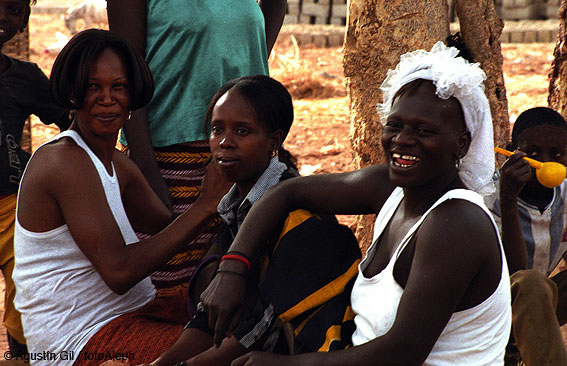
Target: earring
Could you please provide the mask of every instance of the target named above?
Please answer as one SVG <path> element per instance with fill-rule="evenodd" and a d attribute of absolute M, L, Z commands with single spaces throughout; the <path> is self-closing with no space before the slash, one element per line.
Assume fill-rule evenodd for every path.
<path fill-rule="evenodd" d="M 71 108 L 68 115 L 69 121 L 73 121 L 75 116 L 75 108 Z M 75 102 L 73 99 L 69 99 L 69 103 L 70 103 L 72 107 L 76 107 Z"/>
<path fill-rule="evenodd" d="M 126 119 L 131 120 L 132 116 L 132 111 L 129 111 L 128 116 L 128 118 Z"/>
<path fill-rule="evenodd" d="M 455 164 L 455 168 L 458 170 L 459 170 L 461 163 L 461 157 L 459 156 L 457 156 Z"/>
<path fill-rule="evenodd" d="M 276 157 L 280 154 L 278 154 L 278 150 L 276 149 L 275 148 L 272 152 L 271 157 Z"/>

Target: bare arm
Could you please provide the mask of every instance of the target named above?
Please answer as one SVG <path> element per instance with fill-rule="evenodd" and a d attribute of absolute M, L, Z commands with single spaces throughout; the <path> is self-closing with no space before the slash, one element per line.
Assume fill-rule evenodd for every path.
<path fill-rule="evenodd" d="M 373 166 L 355 172 L 294 178 L 281 183 L 269 191 L 256 203 L 248 214 L 230 248 L 231 251 L 239 251 L 251 257 L 271 236 L 288 212 L 301 208 L 320 213 L 359 214 L 376 213 L 394 188 L 388 178 L 388 172 L 386 166 Z M 234 316 L 244 296 L 244 281 L 238 276 L 227 276 L 223 273 L 218 273 L 201 297 L 209 316 L 209 326 L 215 330 L 214 341 L 218 346 L 226 334 L 230 324 L 234 324 L 238 320 Z M 244 271 L 243 264 L 235 261 L 224 261 L 220 266 L 225 269 Z"/>
<path fill-rule="evenodd" d="M 154 191 L 167 206 L 171 209 L 171 200 L 168 187 L 161 175 L 155 157 L 147 116 L 147 112 L 144 107 L 132 113 L 132 118 L 125 123 L 124 130 L 128 143 L 130 157 L 138 166 Z M 147 5 L 145 0 L 107 0 L 107 10 L 110 30 L 126 39 L 141 55 L 145 55 L 146 41 L 146 27 Z"/>
<path fill-rule="evenodd" d="M 146 27 L 147 5 L 146 0 L 107 0 L 107 8 L 109 27 L 111 31 L 122 36 L 142 55 L 144 55 L 146 46 Z"/>
<path fill-rule="evenodd" d="M 22 198 L 19 203 L 18 219 L 26 229 L 37 232 L 47 231 L 66 223 L 72 236 L 81 250 L 91 262 L 108 286 L 118 294 L 124 293 L 141 280 L 153 272 L 158 265 L 166 261 L 185 243 L 192 238 L 216 211 L 216 207 L 221 197 L 228 190 L 228 185 L 221 179 L 208 179 L 218 174 L 212 165 L 208 170 L 209 176 L 205 178 L 201 195 L 192 207 L 167 227 L 152 237 L 131 245 L 126 245 L 112 214 L 96 171 L 85 152 L 77 146 L 68 145 L 48 146 L 34 155 L 22 184 Z M 120 173 L 122 179 L 131 180 Z M 35 213 L 42 212 L 41 218 Z"/>
<path fill-rule="evenodd" d="M 128 142 L 129 158 L 135 162 L 154 191 L 166 206 L 171 209 L 172 205 L 169 189 L 168 185 L 161 175 L 159 167 L 156 160 L 151 138 L 147 117 L 147 113 L 146 108 L 142 108 L 132 113 L 132 118 L 125 123 L 123 127 Z"/>
<path fill-rule="evenodd" d="M 287 0 L 260 0 L 259 3 L 265 19 L 266 43 L 268 56 L 269 55 L 275 43 L 283 22 L 287 5 Z"/>
<path fill-rule="evenodd" d="M 425 220 L 418 232 L 410 274 L 401 299 L 393 326 L 386 334 L 362 345 L 341 351 L 325 353 L 313 353 L 290 357 L 259 353 L 251 353 L 234 361 L 233 366 L 268 365 L 272 366 L 295 365 L 327 365 L 331 366 L 362 365 L 397 365 L 414 366 L 421 365 L 427 357 L 452 314 L 462 306 L 469 308 L 480 303 L 491 294 L 498 285 L 502 268 L 500 250 L 495 233 L 487 216 L 474 207 L 463 207 L 462 202 L 458 203 L 451 202 L 447 205 L 443 204 Z"/>
<path fill-rule="evenodd" d="M 257 202 L 250 211 L 231 246 L 231 250 L 235 250 L 252 255 L 259 244 L 268 239 L 288 213 L 297 209 L 304 209 L 320 213 L 345 214 L 364 214 L 377 213 L 391 193 L 394 187 L 389 181 L 387 167 L 377 165 L 352 172 L 335 174 L 316 175 L 289 179 L 274 187 Z"/>
<path fill-rule="evenodd" d="M 518 207 L 518 195 L 532 176 L 531 168 L 527 162 L 521 158 L 525 156 L 525 153 L 518 152 L 506 160 L 501 169 L 500 188 L 500 192 L 501 230 L 502 240 L 511 275 L 519 270 L 526 269 L 528 265 L 528 256 L 525 241 L 521 230 Z"/>
<path fill-rule="evenodd" d="M 173 219 L 173 213 L 160 199 L 150 186 L 148 182 L 134 162 L 126 156 L 117 150 L 114 155 L 115 166 L 119 167 L 117 173 L 121 188 L 123 205 L 129 220 L 133 228 L 138 232 L 149 234 L 154 234 L 165 228 Z"/>

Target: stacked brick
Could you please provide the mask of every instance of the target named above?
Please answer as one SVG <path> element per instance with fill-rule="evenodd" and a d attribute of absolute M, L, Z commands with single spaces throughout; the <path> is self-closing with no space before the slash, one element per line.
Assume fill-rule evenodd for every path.
<path fill-rule="evenodd" d="M 348 7 L 347 0 L 288 0 L 287 14 L 285 20 L 285 24 L 321 24 L 346 25 L 347 9 Z M 528 20 L 557 19 L 561 0 L 495 0 L 495 4 L 498 11 L 504 20 Z M 452 20 L 454 20 L 454 4 L 455 0 L 447 0 L 449 8 L 449 14 Z"/>
<path fill-rule="evenodd" d="M 287 13 L 283 24 L 324 24 L 345 25 L 346 23 L 347 5 L 347 0 L 288 0 Z"/>
<path fill-rule="evenodd" d="M 346 25 L 346 21 L 347 11 L 348 5 L 347 0 L 332 0 L 331 11 L 330 24 L 337 25 Z"/>
<path fill-rule="evenodd" d="M 524 20 L 547 19 L 556 19 L 558 15 L 560 0 L 500 0 L 501 4 L 500 6 L 502 18 L 505 20 Z"/>
<path fill-rule="evenodd" d="M 301 13 L 299 18 L 301 24 L 329 24 L 330 14 L 330 0 L 302 0 Z"/>
<path fill-rule="evenodd" d="M 547 0 L 546 14 L 546 18 L 550 19 L 554 19 L 559 17 L 559 11 L 561 0 Z"/>
<path fill-rule="evenodd" d="M 290 24 L 283 26 L 278 39 L 284 39 L 293 36 L 299 45 L 313 44 L 317 47 L 338 47 L 343 45 L 345 34 L 345 27 L 343 26 L 324 24 L 326 25 L 312 25 L 306 26 L 302 24 Z"/>
<path fill-rule="evenodd" d="M 300 0 L 287 0 L 287 9 L 286 14 L 284 20 L 284 24 L 295 24 L 299 23 L 299 17 L 301 9 L 301 5 Z"/>
<path fill-rule="evenodd" d="M 553 20 L 543 20 L 521 21 L 511 21 L 505 22 L 505 26 L 501 36 L 501 43 L 552 43 L 556 41 L 559 28 L 559 21 L 555 19 Z"/>

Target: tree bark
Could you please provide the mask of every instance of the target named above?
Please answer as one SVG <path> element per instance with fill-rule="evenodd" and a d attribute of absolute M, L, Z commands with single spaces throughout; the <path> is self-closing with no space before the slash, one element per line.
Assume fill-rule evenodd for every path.
<path fill-rule="evenodd" d="M 507 97 L 502 68 L 503 60 L 500 40 L 504 24 L 495 9 L 493 0 L 456 0 L 456 12 L 460 22 L 460 30 L 465 44 L 470 51 L 474 61 L 480 63 L 487 76 L 485 83 L 485 92 L 490 103 L 494 129 L 494 141 L 496 146 L 503 146 L 507 143 L 509 136 L 509 121 Z"/>
<path fill-rule="evenodd" d="M 566 41 L 567 37 L 566 25 L 567 27 L 567 0 L 562 0 L 561 2 L 559 14 L 560 22 L 559 32 L 554 51 L 554 59 L 551 66 L 549 90 L 548 99 L 548 103 L 550 107 L 559 112 L 562 116 L 566 117 L 567 115 L 567 47 Z"/>
<path fill-rule="evenodd" d="M 418 49 L 430 49 L 435 42 L 447 38 L 449 31 L 447 0 L 350 0 L 349 6 L 347 31 L 344 47 L 344 70 L 348 91 L 351 123 L 350 132 L 355 165 L 358 168 L 384 162 L 384 155 L 380 140 L 382 128 L 376 106 L 383 99 L 379 88 L 389 69 L 394 68 L 402 54 Z M 372 234 L 374 215 L 368 215 L 358 220 L 356 232 L 363 251 L 369 246 Z"/>

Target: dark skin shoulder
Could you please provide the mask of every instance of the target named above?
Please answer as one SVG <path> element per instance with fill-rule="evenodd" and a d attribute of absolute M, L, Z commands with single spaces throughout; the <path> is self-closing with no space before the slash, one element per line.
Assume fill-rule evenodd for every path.
<path fill-rule="evenodd" d="M 97 178 L 95 169 L 89 164 L 90 160 L 84 151 L 69 139 L 61 139 L 61 140 L 45 145 L 38 149 L 29 163 L 26 172 L 25 177 L 20 186 L 18 220 L 28 230 L 36 232 L 44 232 L 58 227 L 66 223 L 62 210 L 57 202 L 57 197 L 61 196 L 64 200 L 69 195 L 78 194 L 81 184 Z M 73 174 L 73 170 L 86 166 L 83 174 Z M 53 184 L 53 176 L 61 177 L 62 184 Z M 43 213 L 42 220 L 37 220 L 35 214 L 36 210 Z"/>
<path fill-rule="evenodd" d="M 351 172 L 335 174 L 316 175 L 305 177 L 297 177 L 281 183 L 276 189 L 289 190 L 292 200 L 288 202 L 290 209 L 304 208 L 316 212 L 346 214 L 355 213 L 374 214 L 380 210 L 394 188 L 388 177 L 388 168 L 383 165 L 376 165 Z"/>
<path fill-rule="evenodd" d="M 100 182 L 98 174 L 86 152 L 69 139 L 65 138 L 46 145 L 37 151 L 30 163 L 30 167 L 26 174 L 28 178 L 22 185 L 21 189 L 27 193 L 20 198 L 24 203 L 28 201 L 42 205 L 41 212 L 47 213 L 42 220 L 28 220 L 27 216 L 30 212 L 26 210 L 27 204 L 19 211 L 19 219 L 29 230 L 39 232 L 46 231 L 63 225 L 66 221 L 61 209 L 54 197 L 66 198 L 71 195 L 85 196 L 81 200 L 90 207 L 89 198 L 81 193 L 91 188 L 97 190 L 101 189 L 101 185 L 93 185 L 92 182 Z M 157 202 L 155 195 L 149 193 L 150 187 L 132 161 L 116 149 L 113 156 L 113 161 L 120 186 L 125 209 L 134 227 L 149 233 L 154 233 L 164 228 L 171 220 L 171 213 L 161 202 Z M 62 178 L 58 184 L 52 184 L 54 175 Z M 32 187 L 25 183 L 33 180 L 39 182 Z M 51 199 L 38 199 L 45 196 Z M 78 170 L 82 174 L 75 174 Z M 145 197 L 144 201 L 138 198 Z"/>
<path fill-rule="evenodd" d="M 169 224 L 172 219 L 171 211 L 163 204 L 157 195 L 153 194 L 152 189 L 149 184 L 133 161 L 116 149 L 113 159 L 120 184 L 123 203 L 130 222 L 135 230 L 149 234 L 154 234 Z M 139 198 L 144 196 L 144 200 Z"/>
<path fill-rule="evenodd" d="M 124 208 L 129 218 L 139 225 L 156 219 L 156 224 L 150 224 L 153 231 L 162 230 L 153 236 L 131 245 L 126 245 L 109 206 L 98 174 L 86 152 L 68 137 L 44 146 L 37 150 L 29 163 L 21 184 L 18 206 L 18 219 L 24 228 L 33 232 L 45 232 L 66 224 L 76 244 L 93 265 L 110 288 L 118 294 L 122 294 L 154 271 L 157 266 L 167 260 L 185 243 L 195 235 L 210 216 L 215 212 L 218 202 L 229 187 L 212 165 L 208 167 L 201 194 L 195 203 L 189 210 L 167 226 L 162 227 L 171 220 L 171 213 L 143 181 L 141 172 L 119 152 L 113 149 L 112 156 L 124 201 Z"/>
<path fill-rule="evenodd" d="M 460 310 L 468 309 L 479 304 L 492 294 L 500 281 L 502 264 L 497 235 L 486 214 L 478 207 L 466 201 L 460 200 L 451 200 L 445 202 L 436 208 L 425 218 L 414 239 L 413 254 L 411 246 L 402 256 L 394 268 L 394 276 L 404 290 L 394 325 L 384 338 L 375 339 L 378 355 L 387 350 L 383 346 L 391 342 L 399 347 L 399 341 L 411 346 L 413 355 L 408 355 L 407 365 L 420 364 L 424 361 L 453 313 Z M 428 314 L 425 319 L 422 314 Z"/>
<path fill-rule="evenodd" d="M 408 247 L 404 251 L 394 267 L 395 277 L 404 290 L 393 326 L 388 333 L 362 345 L 345 350 L 328 353 L 312 353 L 291 357 L 252 352 L 234 361 L 232 365 L 267 365 L 275 366 L 292 365 L 369 365 L 384 364 L 422 365 L 454 311 L 469 309 L 479 304 L 491 295 L 497 287 L 501 278 L 502 260 L 497 237 L 489 218 L 479 207 L 462 200 L 450 200 L 440 205 L 427 216 Z M 411 262 L 411 271 L 407 266 Z"/>
<path fill-rule="evenodd" d="M 465 201 L 453 200 L 444 203 L 430 213 L 422 225 L 409 240 L 406 246 L 399 255 L 394 268 L 394 276 L 397 282 L 402 288 L 406 286 L 414 258 L 417 243 L 425 230 L 442 233 L 446 232 L 449 239 L 457 238 L 456 234 L 450 232 L 456 227 L 459 234 L 463 229 L 467 236 L 480 234 L 479 230 L 493 227 L 489 219 L 479 207 L 469 204 Z M 418 220 L 410 220 L 406 224 L 399 218 L 401 210 L 398 210 L 379 238 L 375 255 L 369 262 L 363 273 L 367 277 L 372 277 L 384 269 L 394 254 L 394 251 L 410 229 Z M 500 249 L 493 243 L 479 253 L 492 252 L 493 254 L 481 259 L 489 261 L 497 270 L 501 260 Z M 479 254 L 478 247 L 486 244 L 486 240 L 471 246 L 467 246 L 464 250 L 468 250 L 473 253 L 466 256 L 466 252 L 462 251 L 464 257 L 469 259 L 472 254 Z M 457 307 L 457 311 L 465 309 L 476 302 L 473 295 L 471 301 L 466 300 Z M 479 228 L 470 233 L 470 225 L 463 225 L 462 218 L 466 222 L 480 222 Z M 481 287 L 479 290 L 486 290 L 486 292 L 480 291 L 479 296 L 484 299 L 486 294 L 492 293 L 494 288 Z M 450 216 L 451 206 L 456 206 L 454 210 L 459 216 Z M 484 232 L 483 236 L 490 237 L 490 232 Z M 459 246 L 462 242 L 454 242 L 454 246 Z M 428 225 L 432 226 L 431 230 Z"/>
<path fill-rule="evenodd" d="M 495 231 L 489 218 L 480 207 L 461 200 L 450 200 L 442 204 L 431 212 L 401 253 L 394 267 L 394 277 L 402 289 L 406 287 L 415 256 L 417 242 L 435 244 L 442 239 L 442 234 L 446 235 L 443 239 L 448 239 L 449 250 L 454 250 L 455 256 L 440 250 L 439 246 L 432 245 L 431 251 L 438 250 L 438 259 L 446 259 L 450 261 L 463 260 L 470 264 L 471 259 L 476 259 L 478 270 L 471 278 L 471 282 L 455 311 L 460 311 L 476 306 L 494 292 L 500 280 L 502 258 Z M 420 240 L 424 235 L 431 236 L 431 239 Z M 476 224 L 471 226 L 471 222 Z"/>

